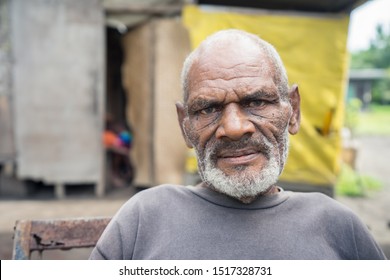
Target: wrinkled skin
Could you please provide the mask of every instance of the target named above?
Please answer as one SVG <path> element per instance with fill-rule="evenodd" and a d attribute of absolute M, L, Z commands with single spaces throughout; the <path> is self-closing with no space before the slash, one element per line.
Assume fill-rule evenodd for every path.
<path fill-rule="evenodd" d="M 285 151 L 287 132 L 294 134 L 298 132 L 300 120 L 299 95 L 297 86 L 293 86 L 287 94 L 281 96 L 278 89 L 274 73 L 274 68 L 265 54 L 260 52 L 258 46 L 244 41 L 227 42 L 215 48 L 204 48 L 192 66 L 189 72 L 189 96 L 184 104 L 180 103 L 176 104 L 179 122 L 188 147 L 193 147 L 197 150 L 200 172 L 202 176 L 207 149 L 213 151 L 210 159 L 216 167 L 229 177 L 240 172 L 247 174 L 260 173 L 272 155 L 278 160 L 281 174 L 285 161 L 282 155 Z M 261 194 L 274 191 L 273 186 L 269 186 L 268 191 Z M 270 142 L 271 149 L 263 143 Z M 256 198 L 244 198 L 249 202 Z"/>

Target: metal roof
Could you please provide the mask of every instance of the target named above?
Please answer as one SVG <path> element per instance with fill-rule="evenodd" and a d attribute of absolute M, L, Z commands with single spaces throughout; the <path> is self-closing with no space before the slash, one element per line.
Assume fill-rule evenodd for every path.
<path fill-rule="evenodd" d="M 351 69 L 349 73 L 349 79 L 352 80 L 373 80 L 386 79 L 390 79 L 390 74 L 387 70 L 383 69 Z"/>
<path fill-rule="evenodd" d="M 127 28 L 134 26 L 154 16 L 166 16 L 179 15 L 182 9 L 185 4 L 196 4 L 227 8 L 231 7 L 242 8 L 254 8 L 271 11 L 296 12 L 310 12 L 322 14 L 327 14 L 348 13 L 358 6 L 370 0 L 103 0 L 106 16 L 106 24 L 116 28 L 122 32 L 126 32 Z"/>
<path fill-rule="evenodd" d="M 308 12 L 329 13 L 348 13 L 355 8 L 360 5 L 371 0 L 198 0 L 197 3 L 202 4 L 225 6 L 256 8 L 271 10 L 294 11 Z"/>

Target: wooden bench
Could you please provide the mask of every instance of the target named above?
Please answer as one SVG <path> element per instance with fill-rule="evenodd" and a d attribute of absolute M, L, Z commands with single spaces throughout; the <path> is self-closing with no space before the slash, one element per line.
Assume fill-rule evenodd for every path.
<path fill-rule="evenodd" d="M 83 248 L 94 247 L 111 218 L 107 217 L 96 217 L 92 218 L 81 218 L 65 219 L 43 220 L 18 220 L 15 225 L 14 232 L 14 241 L 12 259 L 26 260 L 30 259 L 32 251 L 39 251 L 59 249 L 67 250 L 75 248 Z"/>

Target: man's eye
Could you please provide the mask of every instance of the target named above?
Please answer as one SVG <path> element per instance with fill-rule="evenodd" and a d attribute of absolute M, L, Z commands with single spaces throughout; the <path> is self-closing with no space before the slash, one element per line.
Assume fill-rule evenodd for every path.
<path fill-rule="evenodd" d="M 260 107 L 264 105 L 265 105 L 266 102 L 263 100 L 255 100 L 248 102 L 247 106 L 252 108 L 256 107 Z"/>
<path fill-rule="evenodd" d="M 216 112 L 216 107 L 210 107 L 200 110 L 199 111 L 200 114 L 204 115 L 211 114 L 215 112 Z"/>

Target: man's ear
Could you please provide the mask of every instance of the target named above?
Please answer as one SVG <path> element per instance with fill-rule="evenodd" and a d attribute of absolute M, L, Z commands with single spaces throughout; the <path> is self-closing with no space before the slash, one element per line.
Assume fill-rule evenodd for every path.
<path fill-rule="evenodd" d="M 176 107 L 179 124 L 184 139 L 188 148 L 193 148 L 193 146 L 189 140 L 187 134 L 186 130 L 188 122 L 188 117 L 186 113 L 184 105 L 180 102 L 176 102 Z"/>
<path fill-rule="evenodd" d="M 295 134 L 299 131 L 300 125 L 301 116 L 300 111 L 300 96 L 298 86 L 295 84 L 290 88 L 289 93 L 289 101 L 292 108 L 292 114 L 289 123 L 289 127 L 288 129 L 290 134 L 294 135 Z"/>

